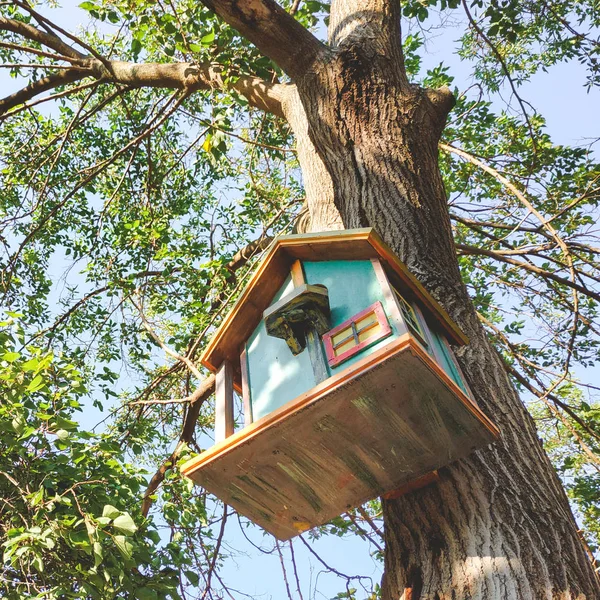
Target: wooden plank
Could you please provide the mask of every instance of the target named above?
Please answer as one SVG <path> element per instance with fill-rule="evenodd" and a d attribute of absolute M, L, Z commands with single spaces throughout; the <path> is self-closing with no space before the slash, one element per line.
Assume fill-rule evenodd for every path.
<path fill-rule="evenodd" d="M 294 287 L 298 287 L 306 283 L 303 269 L 301 260 L 295 259 L 290 268 L 291 272 L 291 276 Z"/>
<path fill-rule="evenodd" d="M 426 474 L 406 484 L 395 490 L 383 494 L 382 497 L 387 500 L 391 500 L 395 499 L 439 481 L 439 476 L 437 470 Z"/>
<path fill-rule="evenodd" d="M 388 308 L 389 316 L 397 330 L 399 337 L 409 332 L 403 317 L 400 306 L 398 301 L 383 267 L 381 260 L 377 259 L 371 259 L 371 262 Z"/>
<path fill-rule="evenodd" d="M 497 429 L 410 337 L 406 335 L 403 342 L 391 341 L 386 352 L 378 351 L 379 357 L 360 366 L 353 365 L 346 369 L 343 377 L 335 376 L 316 386 L 317 394 L 307 393 L 270 414 L 182 466 L 182 472 L 281 539 L 287 539 L 308 528 L 326 522 L 351 507 L 398 488 L 489 443 L 497 434 Z"/>
<path fill-rule="evenodd" d="M 465 387 L 467 391 L 467 395 L 474 399 L 474 396 L 471 389 L 457 360 L 454 351 L 448 342 L 447 339 L 443 338 L 442 342 L 448 350 L 448 354 L 460 376 Z"/>
<path fill-rule="evenodd" d="M 242 394 L 244 413 L 244 426 L 250 425 L 253 421 L 252 407 L 249 380 L 248 363 L 247 354 L 245 344 L 240 356 L 241 379 L 242 387 Z"/>
<path fill-rule="evenodd" d="M 309 353 L 312 368 L 316 383 L 320 383 L 326 380 L 329 376 L 327 366 L 323 352 L 319 333 L 314 326 L 308 326 L 305 331 L 307 349 Z"/>
<path fill-rule="evenodd" d="M 231 363 L 226 359 L 218 369 L 216 374 L 215 389 L 215 443 L 224 440 L 234 433 L 233 389 L 233 371 Z"/>

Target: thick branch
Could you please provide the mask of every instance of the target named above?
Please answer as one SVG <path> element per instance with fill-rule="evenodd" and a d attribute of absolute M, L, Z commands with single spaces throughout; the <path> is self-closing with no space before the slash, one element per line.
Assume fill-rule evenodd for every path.
<path fill-rule="evenodd" d="M 326 47 L 314 36 L 273 0 L 201 0 L 204 4 L 227 22 L 258 48 L 262 53 L 272 60 L 293 79 L 303 75 L 315 61 L 319 54 L 326 51 Z"/>
<path fill-rule="evenodd" d="M 120 61 L 108 61 L 104 62 L 94 58 L 88 58 L 81 61 L 86 70 L 71 70 L 56 75 L 52 75 L 31 84 L 12 95 L 0 101 L 0 115 L 16 106 L 49 89 L 90 76 L 94 77 L 100 82 L 121 84 L 130 87 L 148 87 L 182 89 L 191 92 L 202 89 L 225 89 L 220 66 L 213 64 L 196 65 L 189 63 L 136 63 Z M 252 106 L 279 116 L 283 117 L 281 102 L 290 85 L 269 83 L 259 78 L 250 76 L 240 76 L 231 86 L 245 97 Z"/>
<path fill-rule="evenodd" d="M 26 102 L 39 94 L 57 87 L 78 81 L 90 75 L 89 71 L 77 69 L 63 71 L 46 76 L 41 79 L 32 82 L 20 90 L 0 100 L 0 115 L 17 106 Z"/>
<path fill-rule="evenodd" d="M 73 59 L 84 59 L 85 55 L 76 50 L 64 42 L 57 36 L 40 30 L 26 23 L 0 16 L 0 30 L 10 31 L 31 40 L 51 48 L 60 54 Z"/>

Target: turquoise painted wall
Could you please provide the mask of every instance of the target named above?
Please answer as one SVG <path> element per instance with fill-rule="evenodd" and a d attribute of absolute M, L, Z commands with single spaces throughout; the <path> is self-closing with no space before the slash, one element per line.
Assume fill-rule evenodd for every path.
<path fill-rule="evenodd" d="M 462 389 L 464 393 L 468 395 L 467 389 L 457 368 L 450 354 L 450 351 L 442 339 L 443 334 L 435 329 L 430 328 L 430 337 L 435 345 L 439 353 L 443 358 L 441 366 L 443 369 L 458 386 Z"/>
<path fill-rule="evenodd" d="M 262 320 L 246 344 L 248 362 L 250 395 L 254 420 L 258 420 L 316 385 L 308 351 L 304 351 L 297 356 L 293 356 L 284 340 L 267 335 L 264 323 Z M 397 325 L 391 317 L 392 311 L 383 294 L 371 261 L 344 261 L 302 262 L 307 284 L 323 284 L 328 288 L 331 311 L 331 328 L 335 327 L 374 303 L 381 301 L 392 329 L 392 334 L 333 368 L 329 368 L 329 375 L 339 372 L 398 337 Z M 447 348 L 436 329 L 428 327 L 431 340 L 443 358 L 441 366 L 456 383 L 465 391 L 465 387 Z M 291 291 L 294 286 L 289 276 L 271 303 L 276 302 Z"/>
<path fill-rule="evenodd" d="M 329 368 L 330 375 L 338 372 L 367 356 L 398 336 L 398 332 L 395 322 L 389 317 L 392 313 L 385 299 L 372 264 L 370 260 L 347 260 L 349 261 L 303 262 L 304 271 L 307 283 L 312 284 L 323 284 L 328 288 L 331 311 L 331 324 L 332 328 L 340 324 L 377 301 L 381 301 L 392 329 L 391 335 L 341 363 L 337 367 Z"/>
<path fill-rule="evenodd" d="M 248 364 L 250 393 L 253 415 L 253 420 L 257 420 L 315 386 L 315 382 L 308 352 L 304 351 L 297 356 L 293 356 L 284 340 L 267 335 L 263 320 L 253 333 L 246 344 Z M 289 276 L 285 283 L 272 301 L 273 304 L 293 289 L 293 284 Z"/>

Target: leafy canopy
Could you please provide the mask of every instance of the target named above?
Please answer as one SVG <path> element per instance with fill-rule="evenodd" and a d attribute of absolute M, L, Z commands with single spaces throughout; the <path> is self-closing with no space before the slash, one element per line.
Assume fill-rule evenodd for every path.
<path fill-rule="evenodd" d="M 0 293 L 8 312 L 0 332 L 0 453 L 0 508 L 3 545 L 3 594 L 8 597 L 179 598 L 229 586 L 219 575 L 228 551 L 222 543 L 234 526 L 227 510 L 181 479 L 175 465 L 189 452 L 209 446 L 212 412 L 207 375 L 193 362 L 273 235 L 290 231 L 302 207 L 303 188 L 290 128 L 280 117 L 258 109 L 237 84 L 250 75 L 268 83 L 286 80 L 280 70 L 212 12 L 191 0 L 156 1 L 106 0 L 82 2 L 74 23 L 62 23 L 50 3 L 33 6 L 21 0 L 0 6 L 0 54 L 14 91 L 32 83 L 35 93 L 0 103 L 0 239 L 3 247 Z M 599 282 L 597 230 L 600 168 L 592 149 L 553 144 L 544 119 L 521 96 L 522 85 L 536 73 L 566 61 L 579 61 L 585 74 L 582 84 L 596 94 L 599 81 L 598 3 L 427 0 L 403 3 L 406 65 L 412 80 L 432 87 L 451 85 L 457 99 L 439 151 L 462 272 L 483 321 L 528 403 L 580 518 L 593 551 L 600 542 L 600 410 L 595 383 L 584 378 L 597 367 Z M 48 31 L 86 57 L 143 63 L 211 65 L 211 72 L 191 90 L 164 85 L 134 85 L 97 77 L 54 41 L 42 43 L 6 25 L 7 20 Z M 462 25 L 457 54 L 473 68 L 474 86 L 454 82 L 452 65 L 423 69 L 424 44 L 435 44 L 436 28 L 455 19 Z M 309 555 L 320 536 L 361 536 L 379 561 L 383 555 L 377 501 L 311 534 Z M 330 7 L 326 1 L 282 2 L 301 24 L 323 37 Z M 319 554 L 315 564 L 338 577 L 339 598 L 380 592 L 364 575 L 341 573 Z M 290 582 L 296 567 L 291 545 L 281 560 Z M 263 551 L 283 552 L 268 538 L 258 538 Z"/>

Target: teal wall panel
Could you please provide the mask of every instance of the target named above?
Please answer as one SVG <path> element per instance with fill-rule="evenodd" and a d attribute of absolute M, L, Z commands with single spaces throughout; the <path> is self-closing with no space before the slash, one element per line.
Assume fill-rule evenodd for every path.
<path fill-rule="evenodd" d="M 293 356 L 284 340 L 267 335 L 264 323 L 262 320 L 249 339 L 246 346 L 248 363 L 250 395 L 254 421 L 260 418 L 313 387 L 315 382 L 307 349 L 297 356 Z M 289 277 L 271 303 L 275 303 L 294 288 Z"/>
<path fill-rule="evenodd" d="M 323 284 L 328 288 L 331 311 L 331 324 L 332 328 L 342 323 L 377 301 L 381 301 L 389 322 L 392 327 L 392 335 L 363 350 L 335 367 L 329 369 L 330 375 L 340 371 L 377 350 L 398 336 L 398 332 L 395 322 L 389 317 L 392 313 L 385 299 L 374 269 L 370 260 L 342 260 L 317 262 L 307 261 L 302 262 L 307 283 L 312 284 Z"/>
<path fill-rule="evenodd" d="M 262 320 L 246 344 L 249 375 L 248 379 L 253 415 L 253 419 L 257 420 L 309 390 L 316 385 L 308 350 L 294 357 L 284 340 L 267 335 L 264 323 Z M 324 261 L 320 262 L 304 261 L 303 267 L 307 284 L 323 284 L 328 288 L 331 311 L 331 328 L 337 326 L 377 301 L 382 303 L 392 329 L 392 335 L 363 350 L 335 367 L 329 369 L 329 375 L 335 374 L 377 350 L 398 336 L 397 324 L 391 317 L 393 313 L 384 296 L 371 261 Z M 465 386 L 440 332 L 424 323 L 429 333 L 429 337 L 442 361 L 441 368 L 466 392 Z M 271 303 L 276 302 L 291 291 L 294 286 L 289 276 Z"/>
<path fill-rule="evenodd" d="M 464 393 L 468 395 L 467 389 L 457 368 L 450 354 L 450 351 L 442 338 L 443 334 L 435 329 L 430 328 L 430 337 L 435 345 L 439 355 L 442 357 L 442 364 L 440 365 L 449 377 L 462 389 Z"/>

